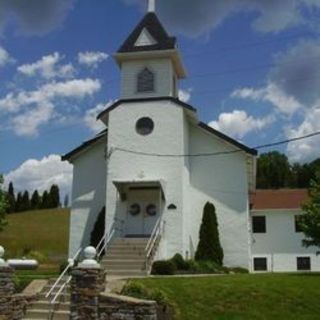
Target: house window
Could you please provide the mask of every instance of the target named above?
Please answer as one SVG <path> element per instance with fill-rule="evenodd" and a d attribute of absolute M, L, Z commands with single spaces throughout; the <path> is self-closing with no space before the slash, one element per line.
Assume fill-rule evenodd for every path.
<path fill-rule="evenodd" d="M 266 217 L 264 216 L 254 216 L 253 215 L 252 220 L 253 233 L 266 233 Z"/>
<path fill-rule="evenodd" d="M 267 258 L 255 258 L 254 257 L 253 262 L 254 271 L 267 271 Z"/>
<path fill-rule="evenodd" d="M 295 232 L 299 233 L 303 231 L 301 227 L 301 217 L 302 216 L 299 215 L 295 216 Z"/>
<path fill-rule="evenodd" d="M 138 74 L 137 83 L 137 92 L 139 93 L 143 93 L 154 92 L 155 87 L 154 74 L 152 71 L 147 68 L 145 68 Z"/>
<path fill-rule="evenodd" d="M 311 269 L 311 262 L 310 257 L 297 257 L 297 270 L 300 271 L 310 271 Z"/>
<path fill-rule="evenodd" d="M 136 130 L 138 134 L 145 136 L 151 134 L 154 129 L 154 124 L 153 120 L 147 117 L 145 117 L 140 119 L 139 119 L 136 124 Z"/>

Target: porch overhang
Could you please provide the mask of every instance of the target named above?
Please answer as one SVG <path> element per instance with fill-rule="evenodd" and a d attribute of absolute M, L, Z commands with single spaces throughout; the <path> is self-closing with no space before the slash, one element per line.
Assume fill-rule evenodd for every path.
<path fill-rule="evenodd" d="M 158 180 L 114 180 L 113 183 L 117 189 L 119 193 L 122 200 L 123 200 L 127 197 L 127 193 L 131 190 L 146 189 L 153 189 L 157 188 L 160 190 L 162 199 L 164 200 L 166 199 L 165 194 L 166 196 L 165 189 L 165 181 L 160 179 Z"/>

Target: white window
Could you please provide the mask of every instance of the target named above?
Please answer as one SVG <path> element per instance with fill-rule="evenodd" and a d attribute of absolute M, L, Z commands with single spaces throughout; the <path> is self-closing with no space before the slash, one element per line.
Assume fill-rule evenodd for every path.
<path fill-rule="evenodd" d="M 150 69 L 146 68 L 145 68 L 138 74 L 137 83 L 137 92 L 139 93 L 143 93 L 154 92 L 155 86 L 155 78 L 154 74 Z"/>

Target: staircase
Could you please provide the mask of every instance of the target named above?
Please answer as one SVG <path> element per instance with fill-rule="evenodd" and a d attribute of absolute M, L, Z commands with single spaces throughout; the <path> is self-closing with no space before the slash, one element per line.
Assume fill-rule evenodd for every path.
<path fill-rule="evenodd" d="M 59 301 L 52 305 L 50 302 L 61 287 L 57 286 L 52 293 L 49 298 L 46 298 L 46 295 L 53 285 L 56 279 L 52 279 L 54 280 L 49 280 L 48 284 L 44 288 L 40 294 L 39 300 L 30 305 L 27 310 L 24 320 L 33 320 L 37 319 L 46 320 L 50 319 L 51 320 L 69 320 L 70 316 L 70 297 L 69 288 L 67 288 L 66 292 L 60 295 Z"/>
<path fill-rule="evenodd" d="M 109 246 L 106 255 L 102 258 L 101 264 L 106 270 L 108 276 L 125 276 L 123 277 L 132 276 L 146 276 L 147 272 L 145 267 L 146 265 L 146 254 L 145 250 L 149 240 L 149 238 L 116 238 Z"/>

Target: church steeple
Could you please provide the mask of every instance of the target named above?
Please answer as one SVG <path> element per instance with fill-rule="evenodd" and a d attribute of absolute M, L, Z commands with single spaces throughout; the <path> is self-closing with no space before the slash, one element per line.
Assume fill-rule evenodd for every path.
<path fill-rule="evenodd" d="M 118 50 L 114 57 L 121 69 L 121 98 L 126 99 L 149 97 L 178 96 L 178 88 L 177 83 L 179 79 L 185 78 L 186 74 L 179 51 L 176 44 L 176 38 L 169 35 L 163 26 L 155 13 L 155 0 L 149 0 L 148 5 L 148 11 L 141 21 L 134 29 Z"/>

